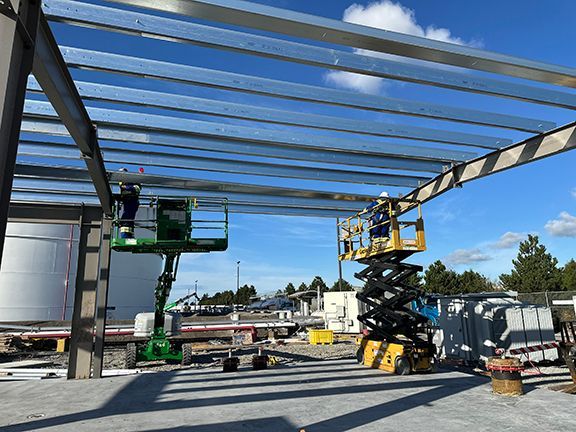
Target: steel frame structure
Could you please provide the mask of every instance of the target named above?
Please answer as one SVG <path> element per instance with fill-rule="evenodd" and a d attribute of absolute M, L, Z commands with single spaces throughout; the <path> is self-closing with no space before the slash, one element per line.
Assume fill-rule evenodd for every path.
<path fill-rule="evenodd" d="M 337 217 L 361 210 L 371 196 L 355 192 L 354 185 L 392 186 L 423 202 L 465 182 L 571 149 L 575 147 L 575 124 L 558 127 L 552 120 L 429 102 L 360 94 L 328 87 L 209 68 L 196 59 L 189 64 L 148 57 L 148 51 L 128 55 L 76 47 L 72 40 L 56 41 L 49 21 L 76 28 L 87 27 L 148 43 L 154 39 L 182 45 L 186 49 L 209 49 L 256 57 L 265 62 L 290 62 L 310 67 L 337 70 L 440 88 L 444 92 L 468 93 L 544 105 L 554 109 L 576 109 L 576 73 L 574 69 L 366 27 L 239 0 L 112 0 L 116 5 L 98 5 L 72 0 L 44 0 L 41 11 L 39 0 L 4 0 L 0 5 L 0 56 L 8 60 L 0 65 L 0 260 L 11 198 L 33 202 L 28 206 L 22 203 L 12 206 L 9 220 L 44 218 L 66 221 L 74 220 L 83 227 L 81 243 L 88 251 L 82 254 L 74 316 L 75 326 L 69 377 L 84 378 L 89 376 L 92 349 L 101 354 L 109 259 L 108 219 L 101 217 L 112 210 L 112 183 L 121 180 L 142 182 L 149 194 L 228 196 L 231 212 Z M 156 174 L 121 174 L 105 169 L 123 164 L 150 167 Z M 306 110 L 269 107 L 260 100 L 299 102 Z M 394 55 L 458 68 L 449 68 L 392 58 Z M 295 182 L 321 182 L 321 188 L 294 187 Z M 230 176 L 233 180 L 203 179 L 200 173 Z M 210 90 L 209 96 L 189 94 L 200 87 Z M 98 301 L 95 340 L 87 326 L 93 325 Z M 358 50 L 373 51 L 393 56 L 373 57 Z M 95 377 L 101 369 L 101 356 L 95 355 Z M 282 179 L 282 186 L 269 186 L 269 178 Z M 126 85 L 118 76 L 130 77 L 136 84 Z M 72 80 L 79 69 L 85 70 L 82 80 Z M 426 126 L 414 125 L 414 119 L 428 121 Z M 348 114 L 324 114 L 327 108 Z M 39 200 L 64 205 L 57 209 Z M 473 133 L 459 128 L 474 125 Z M 79 168 L 78 160 L 83 160 L 87 169 Z M 78 212 L 84 202 L 82 223 Z M 98 242 L 102 252 L 93 252 Z"/>

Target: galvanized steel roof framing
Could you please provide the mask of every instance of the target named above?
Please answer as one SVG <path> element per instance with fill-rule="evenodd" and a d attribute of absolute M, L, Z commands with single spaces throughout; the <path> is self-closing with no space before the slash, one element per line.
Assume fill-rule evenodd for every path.
<path fill-rule="evenodd" d="M 430 199 L 443 189 L 446 178 L 467 169 L 469 162 L 507 154 L 514 141 L 502 131 L 506 129 L 541 134 L 557 126 L 550 120 L 371 95 L 151 59 L 61 45 L 61 65 L 144 78 L 320 104 L 445 121 L 446 129 L 415 126 L 409 123 L 359 120 L 347 117 L 267 108 L 261 106 L 132 87 L 78 81 L 70 88 L 71 80 L 54 81 L 53 72 L 38 68 L 38 77 L 29 79 L 28 92 L 39 93 L 44 88 L 57 109 L 40 100 L 27 100 L 21 130 L 29 135 L 21 140 L 19 158 L 50 159 L 52 167 L 18 163 L 16 192 L 27 197 L 36 186 L 46 197 L 70 193 L 73 199 L 92 199 L 94 190 L 87 181 L 96 164 L 110 163 L 228 174 L 328 182 L 362 184 L 411 188 Z M 576 109 L 576 94 L 566 90 L 465 73 L 460 69 L 450 69 L 363 55 L 356 52 L 219 27 L 123 9 L 66 0 L 45 0 L 42 7 L 50 20 L 125 34 L 188 44 L 367 75 L 571 109 Z M 305 39 L 390 54 L 576 88 L 576 70 L 358 25 L 237 0 L 164 0 L 158 3 L 141 0 L 112 0 L 121 3 Z M 232 198 L 232 210 L 281 214 L 308 214 L 331 216 L 363 207 L 367 196 L 175 177 L 132 174 L 151 191 L 182 194 L 215 192 Z M 162 115 L 126 110 L 78 106 L 79 97 L 100 104 L 127 105 L 165 110 Z M 56 142 L 48 136 L 67 137 L 72 136 L 88 161 L 89 172 L 60 165 L 64 161 L 78 158 L 78 153 L 68 140 Z M 99 140 L 104 154 L 99 157 L 83 145 L 86 135 L 81 129 L 93 123 L 99 128 L 93 138 Z M 497 132 L 473 133 L 449 129 L 457 123 L 499 128 Z M 291 127 L 317 129 L 331 134 L 320 135 L 295 130 Z M 251 126 L 239 126 L 218 118 L 251 121 Z M 209 121 L 182 117 L 190 114 L 208 116 Z M 105 180 L 116 181 L 117 173 L 108 172 Z M 71 91 L 73 100 L 54 90 Z M 282 125 L 270 130 L 260 124 Z M 363 140 L 347 133 L 371 136 Z M 477 175 L 493 172 L 485 166 Z M 101 182 L 95 183 L 102 198 Z M 79 190 L 70 187 L 71 180 Z"/>

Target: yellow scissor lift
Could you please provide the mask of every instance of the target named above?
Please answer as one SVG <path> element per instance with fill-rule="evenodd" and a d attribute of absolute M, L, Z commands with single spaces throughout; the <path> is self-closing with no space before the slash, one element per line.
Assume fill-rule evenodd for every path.
<path fill-rule="evenodd" d="M 366 283 L 364 289 L 357 293 L 357 298 L 368 306 L 368 311 L 357 317 L 369 330 L 369 333 L 358 340 L 359 347 L 357 353 L 358 362 L 368 366 L 403 375 L 415 372 L 427 372 L 433 370 L 435 349 L 431 341 L 431 335 L 426 328 L 427 318 L 410 309 L 411 302 L 422 295 L 421 289 L 410 286 L 407 282 L 408 278 L 422 270 L 422 267 L 401 262 L 413 254 L 426 250 L 425 235 L 420 203 L 400 198 L 380 198 L 377 204 L 346 219 L 338 224 L 339 241 L 344 245 L 344 251 L 339 256 L 340 260 L 356 261 L 368 266 L 354 276 Z M 417 206 L 418 218 L 414 221 L 402 221 L 398 219 L 398 210 L 401 204 L 410 204 Z M 379 238 L 374 235 L 382 227 L 387 227 L 388 235 Z"/>

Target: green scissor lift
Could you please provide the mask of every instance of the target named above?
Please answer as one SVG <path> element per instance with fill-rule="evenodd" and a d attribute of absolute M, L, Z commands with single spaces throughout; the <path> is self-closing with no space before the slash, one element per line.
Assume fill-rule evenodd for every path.
<path fill-rule="evenodd" d="M 164 328 L 164 318 L 166 302 L 176 277 L 179 259 L 182 253 L 195 253 L 227 250 L 228 243 L 228 207 L 226 199 L 214 198 L 181 198 L 155 197 L 150 200 L 149 218 L 134 220 L 137 236 L 128 239 L 120 237 L 120 208 L 118 195 L 111 242 L 112 249 L 121 252 L 161 254 L 164 259 L 164 269 L 158 280 L 155 290 L 155 303 L 154 326 L 151 338 L 145 343 L 138 344 L 132 343 L 127 345 L 126 360 L 126 368 L 135 368 L 138 361 L 163 360 L 191 364 L 191 346 L 167 338 Z M 144 230 L 153 234 L 149 237 L 141 237 L 137 235 Z"/>

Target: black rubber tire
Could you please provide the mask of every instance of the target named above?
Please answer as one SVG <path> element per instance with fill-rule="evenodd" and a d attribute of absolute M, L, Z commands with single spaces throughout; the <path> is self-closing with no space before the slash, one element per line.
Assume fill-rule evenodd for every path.
<path fill-rule="evenodd" d="M 137 347 L 135 343 L 128 343 L 126 347 L 125 358 L 125 368 L 128 369 L 134 369 L 136 368 L 137 360 Z"/>
<path fill-rule="evenodd" d="M 182 343 L 182 358 L 181 365 L 186 366 L 188 366 L 192 364 L 193 354 L 192 349 L 192 345 L 188 343 L 184 343 L 183 345 Z"/>
<path fill-rule="evenodd" d="M 411 365 L 409 359 L 405 356 L 401 356 L 396 358 L 395 365 L 395 373 L 399 375 L 409 375 L 411 372 Z"/>
<path fill-rule="evenodd" d="M 356 359 L 359 364 L 363 364 L 364 362 L 364 350 L 361 348 L 359 348 L 356 353 Z"/>

